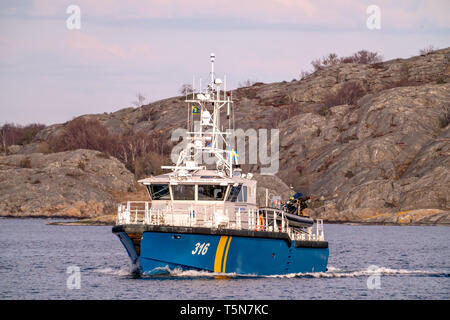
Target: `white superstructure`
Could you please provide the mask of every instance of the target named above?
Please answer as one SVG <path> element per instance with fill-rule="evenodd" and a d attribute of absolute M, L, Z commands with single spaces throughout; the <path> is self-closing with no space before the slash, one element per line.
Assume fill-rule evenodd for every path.
<path fill-rule="evenodd" d="M 234 168 L 238 165 L 237 154 L 233 149 L 232 134 L 234 127 L 232 94 L 226 91 L 226 82 L 216 77 L 214 69 L 215 56 L 212 52 L 210 56 L 211 66 L 210 82 L 206 88 L 186 95 L 187 111 L 187 145 L 180 153 L 175 165 L 161 167 L 171 171 L 165 174 L 138 180 L 147 188 L 151 201 L 147 202 L 129 202 L 119 205 L 117 224 L 140 224 L 233 229 L 273 232 L 288 232 L 292 239 L 307 240 L 323 240 L 323 232 L 322 223 L 316 224 L 316 230 L 314 234 L 312 227 L 304 228 L 291 228 L 285 212 L 276 208 L 257 208 L 257 183 L 251 173 L 243 174 L 240 168 Z"/>

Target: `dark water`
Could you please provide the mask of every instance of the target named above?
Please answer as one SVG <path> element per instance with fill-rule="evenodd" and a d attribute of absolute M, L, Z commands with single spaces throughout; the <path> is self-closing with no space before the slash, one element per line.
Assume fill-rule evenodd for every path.
<path fill-rule="evenodd" d="M 330 245 L 329 271 L 325 273 L 300 274 L 266 277 L 238 277 L 234 275 L 224 279 L 205 272 L 185 272 L 175 271 L 169 276 L 135 279 L 129 272 L 129 258 L 119 241 L 111 232 L 111 227 L 89 226 L 54 226 L 46 225 L 47 220 L 32 220 L 0 219 L 0 299 L 450 299 L 450 227 L 420 227 L 325 225 L 325 235 Z M 67 281 L 73 274 L 67 273 L 68 267 L 79 267 L 79 289 L 68 289 Z"/>

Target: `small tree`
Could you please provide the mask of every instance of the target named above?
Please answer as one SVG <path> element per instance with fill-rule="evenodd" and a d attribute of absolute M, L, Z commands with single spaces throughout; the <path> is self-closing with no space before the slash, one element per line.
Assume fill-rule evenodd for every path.
<path fill-rule="evenodd" d="M 110 152 L 116 145 L 116 139 L 109 135 L 108 131 L 97 119 L 86 119 L 81 117 L 73 120 L 67 123 L 62 133 L 59 134 L 51 138 L 49 142 L 51 149 L 56 152 L 80 149 L 87 149 L 96 150 L 104 152 Z"/>
<path fill-rule="evenodd" d="M 243 82 L 241 84 L 241 81 L 238 85 L 239 88 L 248 87 L 252 86 L 254 83 L 255 82 L 249 79 L 248 79 Z"/>
<path fill-rule="evenodd" d="M 301 70 L 300 75 L 300 80 L 303 80 L 304 79 L 312 73 L 309 71 L 307 71 Z"/>
<path fill-rule="evenodd" d="M 339 63 L 340 63 L 340 61 L 336 53 L 331 53 L 330 54 L 322 59 L 322 64 L 325 66 L 330 66 L 335 65 Z"/>
<path fill-rule="evenodd" d="M 192 94 L 194 92 L 193 88 L 191 84 L 183 84 L 179 90 L 179 93 L 183 95 Z"/>
<path fill-rule="evenodd" d="M 146 99 L 145 96 L 144 96 L 140 93 L 137 94 L 138 101 L 131 102 L 136 106 L 139 107 L 143 106 Z"/>
<path fill-rule="evenodd" d="M 437 49 L 432 45 L 430 45 L 424 48 L 419 51 L 420 55 L 424 56 L 432 53 Z"/>
<path fill-rule="evenodd" d="M 352 56 L 353 60 L 354 63 L 365 64 L 370 64 L 382 62 L 383 58 L 381 55 L 376 52 L 372 52 L 365 50 L 361 50 L 356 53 Z"/>
<path fill-rule="evenodd" d="M 383 58 L 380 54 L 376 52 L 372 52 L 365 50 L 361 50 L 356 53 L 350 56 L 344 57 L 338 57 L 336 53 L 331 53 L 324 57 L 320 59 L 314 59 L 311 63 L 315 71 L 320 70 L 326 67 L 343 63 L 372 64 L 382 62 Z"/>
<path fill-rule="evenodd" d="M 5 155 L 7 155 L 7 129 L 6 125 L 5 125 L 0 128 L 0 138 L 2 145 L 3 150 Z"/>
<path fill-rule="evenodd" d="M 1 146 L 6 156 L 8 147 L 12 145 L 19 144 L 24 145 L 32 142 L 37 133 L 45 127 L 45 125 L 36 123 L 23 126 L 9 123 L 5 123 L 4 125 L 0 127 L 0 140 Z"/>

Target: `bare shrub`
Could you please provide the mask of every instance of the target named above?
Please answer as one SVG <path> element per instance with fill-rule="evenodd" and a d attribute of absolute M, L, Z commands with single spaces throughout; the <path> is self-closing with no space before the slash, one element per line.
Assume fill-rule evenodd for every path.
<path fill-rule="evenodd" d="M 430 45 L 426 47 L 419 50 L 420 55 L 424 56 L 432 53 L 437 50 L 436 49 L 433 45 L 432 45 Z"/>
<path fill-rule="evenodd" d="M 36 123 L 34 124 L 30 124 L 21 128 L 21 134 L 17 141 L 17 144 L 23 145 L 31 143 L 34 138 L 41 130 L 45 128 L 45 125 Z"/>
<path fill-rule="evenodd" d="M 307 71 L 301 70 L 300 75 L 300 80 L 303 80 L 304 79 L 312 73 L 309 71 Z"/>
<path fill-rule="evenodd" d="M 325 107 L 329 107 L 346 104 L 351 105 L 355 105 L 358 99 L 366 94 L 366 90 L 361 87 L 358 83 L 354 82 L 346 82 L 337 92 L 328 94 L 324 99 L 323 103 L 324 103 Z"/>
<path fill-rule="evenodd" d="M 338 57 L 338 55 L 334 53 L 331 53 L 325 56 L 320 59 L 314 59 L 311 63 L 315 71 L 320 70 L 326 67 L 344 63 L 370 64 L 381 63 L 383 60 L 383 56 L 376 52 L 372 52 L 365 50 L 361 50 L 356 53 L 350 56 L 344 57 Z"/>
<path fill-rule="evenodd" d="M 6 123 L 0 127 L 0 137 L 1 147 L 6 154 L 9 146 L 18 144 L 23 145 L 31 143 L 34 138 L 38 132 L 45 128 L 45 125 L 37 123 L 24 126 L 14 124 L 10 123 Z"/>
<path fill-rule="evenodd" d="M 316 59 L 312 61 L 311 62 L 312 67 L 313 65 L 314 71 L 317 71 L 323 69 L 322 60 L 320 59 Z"/>
<path fill-rule="evenodd" d="M 339 59 L 337 54 L 335 53 L 330 53 L 330 54 L 322 59 L 322 63 L 324 66 L 328 66 L 335 65 L 339 63 L 340 63 L 340 59 Z"/>
<path fill-rule="evenodd" d="M 355 63 L 362 64 L 371 64 L 378 63 L 382 62 L 383 58 L 381 55 L 376 52 L 372 52 L 365 50 L 360 50 L 352 56 L 350 57 L 342 58 L 340 58 L 346 60 L 344 59 L 354 60 L 351 62 Z"/>
<path fill-rule="evenodd" d="M 242 82 L 243 83 L 239 82 L 238 87 L 239 88 L 248 87 L 252 86 L 255 82 L 249 79 L 246 80 Z"/>
<path fill-rule="evenodd" d="M 94 119 L 77 118 L 67 123 L 62 133 L 50 139 L 49 144 L 52 151 L 57 152 L 81 149 L 88 149 L 100 151 L 101 153 L 95 156 L 106 159 L 113 156 L 125 164 L 128 169 L 133 172 L 137 170 L 138 174 L 155 171 L 155 166 L 160 167 L 163 163 L 159 162 L 152 164 L 144 165 L 142 161 L 158 159 L 155 155 L 161 158 L 167 157 L 170 153 L 172 147 L 168 139 L 164 134 L 155 132 L 149 133 L 142 131 L 134 132 L 130 130 L 124 134 L 118 135 L 111 135 L 108 131 L 98 120 Z M 78 168 L 85 170 L 84 163 L 79 162 Z M 140 168 L 135 168 L 137 164 Z M 148 169 L 149 165 L 152 170 Z"/>
<path fill-rule="evenodd" d="M 80 149 L 86 149 L 97 150 L 103 152 L 110 152 L 114 147 L 116 143 L 115 139 L 109 135 L 108 131 L 98 120 L 94 119 L 77 118 L 67 123 L 62 134 L 51 138 L 49 144 L 53 151 L 57 152 Z"/>
<path fill-rule="evenodd" d="M 190 94 L 194 92 L 193 88 L 191 84 L 184 84 L 180 87 L 179 92 L 180 94 L 185 95 Z"/>
<path fill-rule="evenodd" d="M 142 95 L 144 94 L 139 93 L 136 95 L 138 100 L 131 103 L 137 107 L 139 107 L 143 106 L 146 99 L 146 97 Z"/>
<path fill-rule="evenodd" d="M 157 175 L 163 173 L 161 166 L 166 162 L 168 157 L 158 154 L 154 152 L 150 152 L 135 160 L 134 166 L 134 172 L 137 179 L 143 178 L 150 175 Z"/>

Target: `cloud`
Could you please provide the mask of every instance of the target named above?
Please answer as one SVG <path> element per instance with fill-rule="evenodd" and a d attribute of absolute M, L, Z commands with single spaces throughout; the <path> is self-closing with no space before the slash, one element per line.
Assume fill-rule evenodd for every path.
<path fill-rule="evenodd" d="M 120 46 L 115 44 L 110 44 L 105 42 L 98 39 L 92 35 L 84 33 L 80 31 L 71 31 L 68 32 L 65 40 L 68 48 L 72 49 L 72 54 L 79 55 L 84 59 L 89 59 L 90 62 L 94 63 L 98 63 L 102 61 L 113 59 L 114 60 L 122 60 L 126 58 L 126 54 Z"/>
<path fill-rule="evenodd" d="M 112 106 L 117 107 L 129 105 L 139 90 L 152 100 L 174 95 L 182 83 L 191 82 L 193 74 L 207 80 L 209 69 L 208 59 L 210 51 L 214 51 L 219 59 L 215 69 L 221 77 L 226 71 L 229 88 L 247 79 L 269 82 L 287 80 L 297 77 L 300 70 L 311 68 L 310 61 L 331 52 L 348 55 L 362 48 L 382 53 L 386 58 L 407 57 L 417 53 L 419 49 L 430 44 L 440 47 L 448 46 L 450 1 L 399 0 L 394 2 L 383 0 L 342 0 L 338 1 L 312 0 L 150 0 L 94 0 L 24 0 L 20 1 L 0 2 L 0 86 L 5 89 L 0 92 L 0 117 L 9 121 L 32 115 L 33 110 L 47 108 L 40 116 L 44 119 L 56 114 L 53 110 L 58 110 L 61 121 L 82 113 L 109 111 Z M 367 6 L 372 3 L 380 5 L 382 30 L 372 32 L 366 28 Z M 81 7 L 81 30 L 66 29 L 67 7 L 73 3 Z M 10 106 L 31 112 L 20 111 L 13 117 Z M 62 109 L 60 101 L 65 101 Z"/>
<path fill-rule="evenodd" d="M 279 24 L 323 27 L 340 29 L 345 28 L 365 27 L 365 22 L 367 18 L 366 9 L 372 2 L 362 0 L 341 0 L 337 1 L 315 0 L 232 0 L 225 1 L 209 0 L 151 0 L 147 1 L 135 0 L 124 1 L 120 0 L 78 0 L 76 4 L 80 6 L 83 16 L 93 20 L 97 19 L 108 20 L 111 24 L 118 21 L 161 20 L 171 21 L 180 19 L 189 23 L 194 26 L 201 21 L 215 21 L 220 24 L 224 20 L 239 21 L 244 25 L 250 23 L 257 25 L 272 24 Z M 387 26 L 394 28 L 415 28 L 420 23 L 426 23 L 428 27 L 437 28 L 450 28 L 449 14 L 450 10 L 450 2 L 443 0 L 420 1 L 402 0 L 396 1 L 380 0 L 375 3 L 381 8 L 382 18 Z M 35 0 L 32 12 L 36 15 L 55 15 L 61 13 L 72 1 Z"/>

